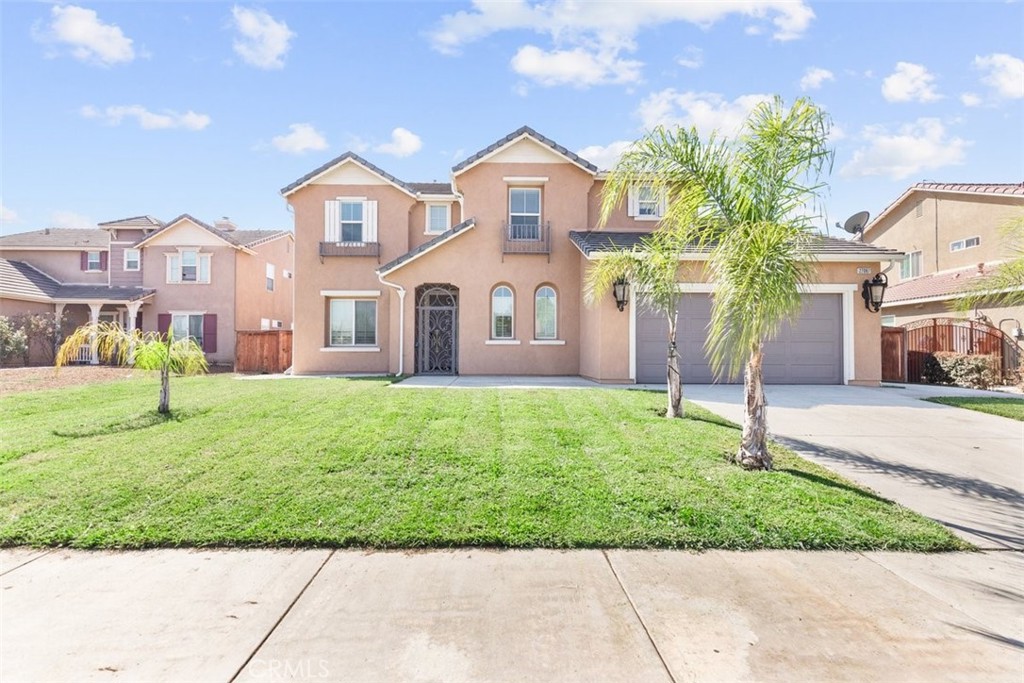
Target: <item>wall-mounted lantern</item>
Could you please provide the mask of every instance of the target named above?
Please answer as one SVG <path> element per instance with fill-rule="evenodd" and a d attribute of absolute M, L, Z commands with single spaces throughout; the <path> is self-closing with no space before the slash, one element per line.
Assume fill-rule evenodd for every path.
<path fill-rule="evenodd" d="M 629 284 L 624 278 L 620 278 L 613 283 L 613 293 L 618 310 L 622 312 L 629 301 Z"/>
<path fill-rule="evenodd" d="M 862 288 L 862 295 L 867 309 L 873 312 L 879 312 L 884 299 L 884 294 L 887 287 L 887 276 L 883 273 L 878 273 L 870 280 L 864 280 Z"/>

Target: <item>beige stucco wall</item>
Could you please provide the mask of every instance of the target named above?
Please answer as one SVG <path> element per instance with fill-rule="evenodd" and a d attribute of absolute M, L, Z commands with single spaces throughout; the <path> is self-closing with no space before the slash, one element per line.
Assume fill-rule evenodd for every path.
<path fill-rule="evenodd" d="M 982 262 L 992 262 L 1006 257 L 1006 245 L 1001 242 L 999 228 L 1015 216 L 1024 216 L 1024 198 L 998 195 L 962 195 L 920 191 L 912 194 L 889 214 L 871 228 L 866 236 L 867 241 L 878 246 L 897 249 L 904 252 L 922 251 L 922 275 L 975 265 Z M 949 251 L 950 242 L 975 236 L 981 237 L 979 246 L 954 252 Z M 899 268 L 890 273 L 890 284 L 897 284 L 900 280 Z M 917 218 L 916 207 L 921 201 L 922 215 Z"/>
<path fill-rule="evenodd" d="M 262 318 L 282 321 L 285 329 L 290 329 L 292 322 L 292 303 L 294 279 L 284 277 L 284 270 L 294 271 L 292 238 L 283 237 L 254 247 L 255 255 L 238 251 L 235 279 L 235 330 L 260 330 Z M 266 266 L 268 262 L 275 266 L 275 287 L 273 292 L 266 290 Z"/>
<path fill-rule="evenodd" d="M 26 262 L 61 282 L 67 284 L 95 284 L 104 285 L 108 284 L 108 272 L 104 271 L 98 272 L 82 271 L 81 266 L 81 250 L 40 250 L 18 249 L 0 249 L 0 258 L 22 261 Z M 94 251 L 108 251 L 105 247 Z"/>
<path fill-rule="evenodd" d="M 409 215 L 409 249 L 413 249 L 434 238 L 436 234 L 426 234 L 426 204 L 443 203 L 448 203 L 443 201 L 419 201 L 412 205 Z M 452 200 L 450 204 L 450 227 L 456 225 L 462 221 L 461 206 L 458 201 Z"/>

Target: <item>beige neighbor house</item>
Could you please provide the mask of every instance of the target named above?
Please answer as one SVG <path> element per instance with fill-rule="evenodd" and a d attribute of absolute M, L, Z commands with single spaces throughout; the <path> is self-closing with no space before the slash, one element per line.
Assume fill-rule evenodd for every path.
<path fill-rule="evenodd" d="M 296 295 L 293 368 L 296 373 L 409 373 L 543 375 L 577 375 L 608 383 L 665 382 L 666 321 L 630 303 L 619 309 L 611 291 L 592 307 L 584 304 L 583 279 L 588 266 L 611 248 L 630 245 L 656 227 L 665 203 L 640 186 L 611 217 L 606 230 L 596 231 L 604 177 L 593 164 L 525 126 L 455 165 L 448 183 L 406 183 L 351 152 L 339 156 L 281 189 L 295 213 Z M 856 242 L 822 237 L 815 248 L 818 280 L 806 289 L 804 314 L 768 350 L 766 376 L 775 383 L 877 384 L 880 378 L 879 315 L 866 310 L 861 297 L 863 281 L 903 254 Z M 712 381 L 703 347 L 712 289 L 703 273 L 704 254 L 693 253 L 680 264 L 680 285 L 687 293 L 680 314 L 680 344 L 685 382 Z"/>
<path fill-rule="evenodd" d="M 1024 217 L 1024 183 L 1000 184 L 957 184 L 926 182 L 914 184 L 866 227 L 863 240 L 874 245 L 905 252 L 904 260 L 888 274 L 889 284 L 882 310 L 883 324 L 899 326 L 918 320 L 936 317 L 986 317 L 1008 334 L 1022 327 L 1024 307 L 987 307 L 972 314 L 952 313 L 951 307 L 966 284 L 993 271 L 1007 256 L 1007 246 L 1001 238 L 1000 228 L 1012 219 Z"/>
<path fill-rule="evenodd" d="M 27 313 L 62 313 L 73 326 L 99 321 L 120 322 L 126 329 L 159 330 L 173 329 L 176 337 L 191 336 L 203 347 L 211 364 L 231 364 L 235 356 L 235 331 L 291 327 L 294 240 L 291 232 L 279 230 L 239 230 L 227 218 L 211 226 L 184 213 L 166 224 L 148 215 L 101 223 L 97 229 L 46 229 L 0 237 L 0 315 L 11 316 Z M 96 363 L 90 347 L 83 347 L 81 361 Z"/>

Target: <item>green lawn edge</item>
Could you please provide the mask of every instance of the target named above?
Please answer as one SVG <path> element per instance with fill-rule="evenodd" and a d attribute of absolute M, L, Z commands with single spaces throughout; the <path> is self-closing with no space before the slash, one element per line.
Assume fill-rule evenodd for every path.
<path fill-rule="evenodd" d="M 939 397 L 929 397 L 922 400 L 930 402 L 989 414 L 1024 422 L 1024 398 L 1006 397 L 943 396 Z"/>

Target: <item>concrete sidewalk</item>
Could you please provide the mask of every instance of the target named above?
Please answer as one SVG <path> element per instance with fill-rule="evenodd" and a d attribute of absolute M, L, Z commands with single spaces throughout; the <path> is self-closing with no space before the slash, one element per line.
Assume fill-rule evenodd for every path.
<path fill-rule="evenodd" d="M 1016 552 L 937 555 L 773 552 L 507 551 L 469 550 L 428 552 L 155 550 L 138 553 L 0 550 L 0 679 L 7 681 L 269 681 L 273 680 L 388 681 L 920 681 L 1020 681 L 1024 673 L 1024 597 L 1021 593 L 1024 558 Z"/>

